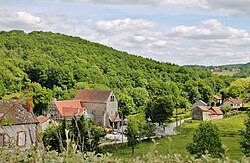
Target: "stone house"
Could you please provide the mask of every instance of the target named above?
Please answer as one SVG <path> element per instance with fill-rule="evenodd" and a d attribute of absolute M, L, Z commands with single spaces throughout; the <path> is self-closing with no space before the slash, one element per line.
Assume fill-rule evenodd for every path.
<path fill-rule="evenodd" d="M 76 95 L 74 99 L 75 100 L 80 100 L 82 105 L 86 110 L 87 114 L 89 114 L 93 115 L 92 120 L 98 125 L 105 127 L 111 127 L 116 129 L 120 127 L 120 124 L 121 120 L 118 113 L 118 102 L 114 94 L 111 90 L 79 90 Z"/>
<path fill-rule="evenodd" d="M 223 113 L 220 109 L 219 107 L 203 106 L 197 106 L 192 109 L 192 119 L 195 120 L 200 120 L 205 121 L 218 119 L 222 119 L 223 117 Z"/>
<path fill-rule="evenodd" d="M 7 147 L 11 148 L 16 146 L 20 148 L 21 151 L 25 151 L 30 148 L 33 144 L 37 143 L 38 139 L 38 123 L 39 123 L 33 112 L 31 105 L 27 102 L 22 100 L 12 99 L 14 100 L 1 100 L 0 103 L 0 122 L 3 122 L 0 126 L 0 148 L 3 147 Z"/>
<path fill-rule="evenodd" d="M 242 107 L 243 107 L 243 100 L 239 99 L 236 99 L 231 97 L 227 99 L 227 101 L 226 99 L 222 105 L 223 106 L 231 106 L 233 110 L 237 110 Z"/>

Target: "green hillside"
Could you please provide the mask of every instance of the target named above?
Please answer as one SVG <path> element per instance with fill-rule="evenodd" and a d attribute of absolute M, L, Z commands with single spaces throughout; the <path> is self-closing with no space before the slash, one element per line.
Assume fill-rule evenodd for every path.
<path fill-rule="evenodd" d="M 124 106 L 134 108 L 145 106 L 150 98 L 161 95 L 172 95 L 179 99 L 175 106 L 186 107 L 197 98 L 201 98 L 208 102 L 212 95 L 227 87 L 233 79 L 230 77 L 220 77 L 209 72 L 198 69 L 193 69 L 176 65 L 156 61 L 128 54 L 100 44 L 91 42 L 77 37 L 73 37 L 57 33 L 35 31 L 30 33 L 26 33 L 22 31 L 15 30 L 8 32 L 0 32 L 0 97 L 18 92 L 24 94 L 33 96 L 35 104 L 35 112 L 47 107 L 50 99 L 53 97 L 60 99 L 69 99 L 73 97 L 77 89 L 111 89 L 115 91 L 120 103 L 120 107 Z"/>

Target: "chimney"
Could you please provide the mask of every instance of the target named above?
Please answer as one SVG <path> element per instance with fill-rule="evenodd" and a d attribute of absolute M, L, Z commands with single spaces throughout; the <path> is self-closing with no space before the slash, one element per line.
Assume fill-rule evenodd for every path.
<path fill-rule="evenodd" d="M 34 98 L 30 97 L 26 100 L 26 105 L 29 112 L 33 113 L 33 105 L 34 107 L 33 99 Z"/>

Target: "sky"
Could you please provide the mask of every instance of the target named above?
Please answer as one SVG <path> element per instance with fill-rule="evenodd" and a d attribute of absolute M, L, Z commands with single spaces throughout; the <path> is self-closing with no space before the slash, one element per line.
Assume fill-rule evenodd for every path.
<path fill-rule="evenodd" d="M 74 36 L 78 36 L 87 40 L 100 43 L 128 53 L 154 59 L 158 61 L 172 63 L 180 65 L 219 65 L 245 63 L 250 62 L 250 0 L 159 0 L 161 1 L 153 0 L 0 0 L 0 31 L 7 31 L 17 29 L 23 30 L 26 32 L 37 31 L 52 31 Z"/>

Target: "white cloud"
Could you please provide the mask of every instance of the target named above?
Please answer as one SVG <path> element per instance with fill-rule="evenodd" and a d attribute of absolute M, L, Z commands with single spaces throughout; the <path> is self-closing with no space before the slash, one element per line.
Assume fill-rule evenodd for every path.
<path fill-rule="evenodd" d="M 249 35 L 247 31 L 246 30 L 238 29 L 230 27 L 224 26 L 218 21 L 214 19 L 208 19 L 210 20 L 206 20 L 202 21 L 200 25 L 196 26 L 181 26 L 173 27 L 170 31 L 170 35 L 173 36 L 184 37 L 192 39 L 216 39 L 220 39 L 239 38 L 237 37 L 242 38 L 249 37 Z"/>
<path fill-rule="evenodd" d="M 21 29 L 27 31 L 41 29 L 43 29 L 43 24 L 40 18 L 31 14 L 27 12 L 14 12 L 14 13 L 7 11 L 3 9 L 0 9 L 0 18 L 1 16 L 0 23 L 0 30 L 6 30 L 17 29 Z"/>
<path fill-rule="evenodd" d="M 40 23 L 40 21 L 41 21 L 39 17 L 34 16 L 29 13 L 25 12 L 15 12 L 16 18 L 19 20 L 29 24 L 33 24 Z"/>

